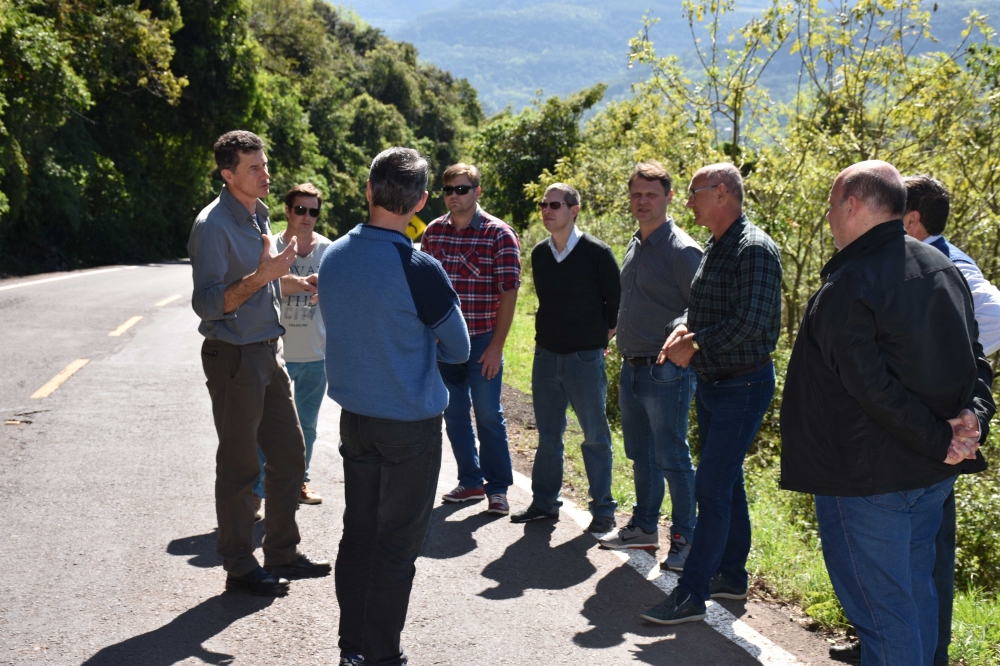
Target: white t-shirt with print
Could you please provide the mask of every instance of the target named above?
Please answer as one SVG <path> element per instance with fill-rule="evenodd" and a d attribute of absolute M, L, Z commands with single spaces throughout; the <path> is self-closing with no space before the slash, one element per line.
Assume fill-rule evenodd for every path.
<path fill-rule="evenodd" d="M 310 305 L 311 295 L 305 291 L 282 297 L 281 322 L 286 331 L 283 337 L 283 355 L 285 360 L 291 362 L 309 362 L 323 360 L 325 356 L 326 331 L 318 303 Z M 289 272 L 300 277 L 307 277 L 318 272 L 321 259 L 325 251 L 333 242 L 317 233 L 312 251 L 307 257 L 297 256 L 295 261 L 290 267 Z M 278 254 L 287 246 L 280 233 L 271 237 Z"/>

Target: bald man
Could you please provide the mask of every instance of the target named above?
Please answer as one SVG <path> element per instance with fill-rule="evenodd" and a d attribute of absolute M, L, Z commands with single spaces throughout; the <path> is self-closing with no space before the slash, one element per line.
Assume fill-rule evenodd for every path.
<path fill-rule="evenodd" d="M 903 180 L 894 166 L 871 160 L 854 165 L 840 173 L 832 186 L 827 217 L 838 252 L 822 270 L 823 285 L 808 303 L 787 370 L 780 418 L 782 438 L 781 488 L 814 494 L 824 557 L 835 590 L 861 641 L 862 661 L 866 666 L 889 664 L 932 666 L 938 631 L 938 606 L 932 574 L 943 503 L 951 492 L 957 473 L 984 471 L 986 462 L 977 450 L 995 410 L 990 388 L 992 373 L 978 340 L 971 293 L 960 271 L 941 251 L 907 236 L 903 224 L 907 195 Z"/>

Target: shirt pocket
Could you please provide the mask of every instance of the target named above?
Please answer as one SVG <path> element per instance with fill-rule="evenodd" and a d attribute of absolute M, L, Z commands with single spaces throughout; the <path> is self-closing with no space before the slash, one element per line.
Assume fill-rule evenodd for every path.
<path fill-rule="evenodd" d="M 478 252 L 473 250 L 466 253 L 458 254 L 455 258 L 457 262 L 457 274 L 463 278 L 477 278 L 481 276 L 480 258 Z"/>

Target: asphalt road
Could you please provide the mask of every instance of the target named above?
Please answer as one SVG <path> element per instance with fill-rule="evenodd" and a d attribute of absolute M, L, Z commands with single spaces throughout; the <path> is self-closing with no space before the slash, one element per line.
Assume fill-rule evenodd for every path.
<path fill-rule="evenodd" d="M 214 548 L 215 519 L 213 499 L 215 435 L 200 362 L 197 320 L 190 307 L 190 267 L 181 263 L 0 280 L 0 415 L 0 434 L 0 664 L 62 664 L 167 666 L 175 664 L 336 665 L 338 611 L 332 578 L 294 582 L 290 596 L 274 600 L 223 593 L 224 574 Z M 485 514 L 480 504 L 436 507 L 414 586 L 404 640 L 413 665 L 573 664 L 607 666 L 618 664 L 825 664 L 826 642 L 789 621 L 789 613 L 766 604 L 731 602 L 710 607 L 710 621 L 665 629 L 638 620 L 638 611 L 663 599 L 677 579 L 661 572 L 644 552 L 628 557 L 598 548 L 595 538 L 582 532 L 587 516 L 569 506 L 558 523 L 518 525 Z M 326 498 L 322 506 L 304 507 L 298 513 L 305 553 L 334 559 L 340 537 L 343 483 L 337 444 L 338 406 L 328 399 L 323 406 L 313 465 L 313 487 Z M 31 398 L 33 393 L 78 358 L 89 361 L 46 398 Z M 444 492 L 454 485 L 455 467 L 447 446 L 439 487 Z M 521 476 L 509 495 L 515 510 L 531 501 Z M 135 316 L 143 317 L 118 337 L 108 334 Z"/>

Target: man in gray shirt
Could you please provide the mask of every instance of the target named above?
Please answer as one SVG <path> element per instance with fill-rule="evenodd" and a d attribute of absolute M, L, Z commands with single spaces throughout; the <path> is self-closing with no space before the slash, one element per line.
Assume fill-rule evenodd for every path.
<path fill-rule="evenodd" d="M 629 180 L 630 207 L 640 226 L 628 247 L 621 270 L 621 299 L 616 342 L 624 357 L 620 376 L 619 399 L 626 456 L 632 461 L 637 500 L 630 521 L 624 528 L 600 541 L 603 546 L 616 549 L 635 548 L 654 549 L 658 547 L 658 521 L 666 484 L 670 491 L 672 510 L 671 548 L 661 567 L 681 571 L 691 547 L 696 517 L 694 489 L 695 474 L 687 438 L 688 415 L 695 386 L 695 374 L 691 368 L 681 368 L 670 361 L 656 362 L 666 338 L 666 326 L 687 309 L 691 282 L 703 254 L 698 244 L 669 218 L 666 211 L 673 197 L 671 177 L 660 163 L 652 161 L 638 164 Z"/>
<path fill-rule="evenodd" d="M 202 356 L 219 442 L 216 460 L 216 507 L 219 530 L 217 548 L 227 574 L 226 590 L 266 595 L 284 595 L 289 587 L 288 577 L 329 575 L 330 562 L 312 560 L 297 549 L 300 539 L 295 515 L 305 467 L 303 434 L 292 402 L 290 381 L 281 357 L 279 313 L 281 290 L 286 294 L 304 291 L 315 293 L 316 275 L 304 279 L 288 274 L 298 249 L 294 238 L 282 253 L 271 256 L 268 209 L 259 199 L 268 195 L 270 179 L 262 140 L 248 131 L 235 131 L 222 135 L 214 146 L 216 161 L 225 184 L 219 197 L 198 214 L 187 243 L 193 270 L 193 308 L 202 321 L 198 331 L 205 337 Z M 260 567 L 254 555 L 254 505 L 252 488 L 260 469 L 257 453 L 258 444 L 267 459 L 266 489 L 268 501 L 263 545 L 265 567 Z"/>

